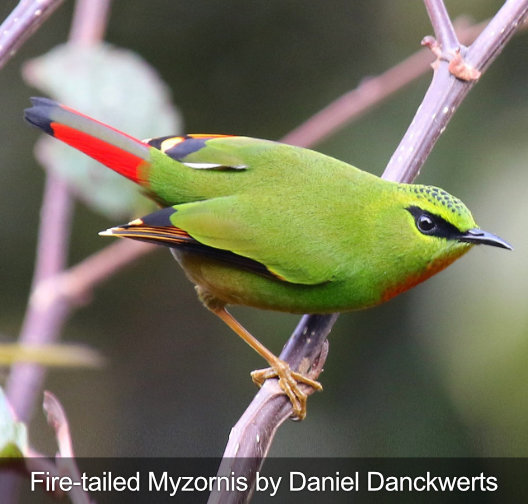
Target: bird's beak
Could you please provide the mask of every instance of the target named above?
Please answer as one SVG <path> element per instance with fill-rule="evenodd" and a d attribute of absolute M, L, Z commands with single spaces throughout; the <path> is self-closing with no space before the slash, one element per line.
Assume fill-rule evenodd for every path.
<path fill-rule="evenodd" d="M 491 233 L 482 230 L 478 228 L 473 228 L 462 234 L 458 238 L 459 241 L 466 242 L 474 244 L 482 244 L 489 245 L 510 250 L 513 250 L 512 246 L 508 243 L 499 237 Z"/>

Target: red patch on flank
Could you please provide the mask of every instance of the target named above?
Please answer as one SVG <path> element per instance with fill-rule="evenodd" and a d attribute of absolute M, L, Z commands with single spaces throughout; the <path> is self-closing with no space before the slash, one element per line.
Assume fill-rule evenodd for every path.
<path fill-rule="evenodd" d="M 84 133 L 65 125 L 51 121 L 50 126 L 53 130 L 55 137 L 88 155 L 115 171 L 124 176 L 137 183 L 141 183 L 138 177 L 138 166 L 146 161 L 144 159 L 88 134 Z M 142 145 L 146 145 L 132 137 L 128 137 Z"/>

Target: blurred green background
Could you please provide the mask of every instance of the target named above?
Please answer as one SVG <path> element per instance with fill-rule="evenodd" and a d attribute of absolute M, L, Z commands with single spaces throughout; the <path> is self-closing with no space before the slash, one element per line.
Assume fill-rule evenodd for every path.
<path fill-rule="evenodd" d="M 311 397 L 306 421 L 282 426 L 271 453 L 286 456 L 528 456 L 528 302 L 527 257 L 528 119 L 528 36 L 522 33 L 514 39 L 465 101 L 427 163 L 418 181 L 440 186 L 464 200 L 481 226 L 513 243 L 513 253 L 491 248 L 477 248 L 436 278 L 379 308 L 341 316 L 330 338 L 330 353 L 321 380 L 326 390 Z M 378 74 L 418 49 L 423 36 L 432 31 L 422 2 L 287 0 L 192 0 L 117 0 L 113 3 L 106 41 L 137 52 L 157 69 L 172 91 L 173 100 L 183 114 L 186 132 L 234 133 L 277 139 L 369 75 Z M 92 303 L 76 312 L 64 328 L 63 341 L 88 343 L 109 358 L 103 370 L 51 370 L 45 386 L 60 398 L 69 415 L 78 456 L 214 456 L 222 454 L 229 431 L 256 392 L 247 374 L 264 363 L 196 300 L 194 290 L 165 249 L 124 270 L 97 289 Z M 23 62 L 40 55 L 68 38 L 73 4 L 67 1 L 0 74 L 0 154 L 2 174 L 0 188 L 0 337 L 7 341 L 16 338 L 25 310 L 32 273 L 44 174 L 32 155 L 38 133 L 22 122 L 22 111 L 36 91 L 23 84 L 20 71 Z M 380 175 L 408 125 L 429 83 L 430 74 L 315 148 Z M 107 245 L 97 232 L 119 222 L 107 220 L 80 204 L 76 206 L 70 258 L 72 264 Z M 247 327 L 277 353 L 299 319 L 295 316 L 245 309 L 234 310 Z M 495 12 L 502 2 L 487 0 L 447 1 L 452 17 L 466 13 L 481 21 Z M 56 451 L 52 434 L 39 410 L 29 432 L 36 449 L 50 454 Z M 0 18 L 4 18 L 18 2 L 5 0 L 0 5 Z"/>

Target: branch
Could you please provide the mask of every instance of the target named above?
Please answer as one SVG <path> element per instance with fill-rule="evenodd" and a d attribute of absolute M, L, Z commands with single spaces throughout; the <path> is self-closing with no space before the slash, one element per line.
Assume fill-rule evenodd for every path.
<path fill-rule="evenodd" d="M 72 211 L 72 201 L 65 185 L 55 174 L 49 173 L 46 182 L 41 211 L 41 221 L 38 238 L 35 270 L 32 285 L 33 290 L 41 283 L 62 271 L 65 265 L 70 231 Z M 45 372 L 42 366 L 26 363 L 20 363 L 12 367 L 6 385 L 6 393 L 13 408 L 20 420 L 26 422 L 32 415 L 34 406 L 39 395 Z M 52 310 L 29 302 L 19 338 L 19 343 L 26 345 L 51 343 L 55 341 L 56 337 L 68 314 L 67 304 L 56 304 Z"/>
<path fill-rule="evenodd" d="M 13 468 L 19 471 L 21 475 L 31 480 L 31 473 L 38 472 L 44 473 L 50 478 L 56 481 L 60 478 L 67 476 L 73 481 L 81 481 L 81 475 L 75 457 L 69 424 L 65 411 L 60 402 L 51 392 L 45 391 L 42 406 L 49 425 L 54 429 L 58 450 L 54 458 L 48 457 L 30 447 L 26 449 L 23 459 L 13 459 Z M 87 491 L 80 486 L 74 486 L 67 494 L 67 498 L 73 504 L 92 504 Z M 5 483 L 12 475 L 3 476 L 2 482 L 2 503 L 14 501 L 14 487 L 6 487 Z M 60 488 L 56 487 L 49 489 L 44 485 L 36 492 L 47 492 L 57 500 L 64 500 L 65 494 Z M 11 482 L 17 481 L 11 477 Z"/>
<path fill-rule="evenodd" d="M 0 26 L 0 70 L 14 56 L 19 48 L 26 42 L 62 2 L 64 0 L 21 0 L 17 6 Z"/>
<path fill-rule="evenodd" d="M 248 482 L 254 481 L 256 472 L 260 470 L 267 455 L 276 431 L 292 414 L 291 404 L 278 385 L 278 381 L 268 379 L 232 430 L 229 436 L 229 440 L 218 472 L 218 476 L 235 474 L 245 476 Z M 314 378 L 319 375 L 325 362 L 328 346 L 327 337 L 339 315 L 304 315 L 279 357 L 289 362 L 291 366 Z M 255 487 L 251 486 L 248 492 L 234 492 L 216 491 L 211 494 L 207 504 L 241 503 L 247 502 L 251 497 Z M 302 387 L 306 393 L 311 393 L 311 387 Z M 310 362 L 310 370 L 305 366 L 305 362 Z"/>
<path fill-rule="evenodd" d="M 72 201 L 66 184 L 50 171 L 46 179 L 46 188 L 43 199 L 36 257 L 36 264 L 32 285 L 32 291 L 19 338 L 21 344 L 45 344 L 55 342 L 59 337 L 63 326 L 73 307 L 82 303 L 93 287 L 152 248 L 143 244 L 113 245 L 66 272 L 65 271 L 72 215 Z M 6 384 L 6 393 L 20 421 L 28 422 L 31 417 L 44 380 L 45 369 L 40 365 L 19 363 L 12 368 Z M 104 34 L 109 10 L 109 0 L 77 0 L 70 36 L 70 43 L 86 45 L 97 43 Z M 24 12 L 36 15 L 35 5 L 59 3 L 47 0 L 34 2 L 23 1 L 8 18 L 16 20 L 16 11 L 23 4 L 27 5 Z"/>
<path fill-rule="evenodd" d="M 416 177 L 436 142 L 445 129 L 450 119 L 477 80 L 464 81 L 456 78 L 449 72 L 449 62 L 455 55 L 449 52 L 454 48 L 450 47 L 447 52 L 441 48 L 444 59 L 438 60 L 431 84 L 417 113 L 403 138 L 388 164 L 383 176 L 388 179 L 410 182 Z M 465 57 L 466 63 L 482 73 L 486 70 L 515 32 L 515 28 L 524 20 L 528 11 L 528 0 L 508 0 L 466 52 Z M 438 45 L 442 48 L 448 43 L 438 38 Z M 440 35 L 446 30 L 437 29 Z M 442 0 L 435 0 L 436 4 Z"/>
<path fill-rule="evenodd" d="M 508 0 L 478 37 L 474 44 L 470 46 L 465 56 L 467 62 L 482 71 L 487 69 L 518 29 L 526 28 L 526 23 L 528 11 L 528 2 L 519 0 Z"/>
<path fill-rule="evenodd" d="M 328 137 L 344 126 L 362 116 L 365 112 L 378 105 L 429 71 L 433 60 L 429 50 L 422 49 L 398 64 L 379 75 L 366 78 L 354 89 L 342 95 L 282 138 L 281 142 L 304 147 L 310 147 Z M 460 18 L 454 22 L 459 39 L 464 43 L 473 42 L 477 35 L 483 30 L 487 23 L 468 25 L 466 18 Z"/>
<path fill-rule="evenodd" d="M 47 203 L 55 203 L 53 210 L 47 211 L 44 204 L 42 214 L 47 224 L 41 226 L 39 241 L 38 265 L 35 271 L 35 279 L 19 341 L 24 345 L 35 345 L 50 344 L 58 339 L 61 329 L 74 307 L 84 305 L 91 297 L 93 289 L 136 260 L 157 248 L 153 245 L 140 242 L 117 242 L 94 254 L 75 266 L 67 270 L 62 270 L 63 260 L 57 260 L 53 265 L 53 260 L 62 256 L 67 249 L 67 244 L 63 240 L 70 225 L 53 225 L 60 216 L 65 217 L 70 215 L 69 210 L 62 213 L 60 199 L 53 200 L 45 197 Z M 7 381 L 6 390 L 18 418 L 27 422 L 31 417 L 44 380 L 45 370 L 41 365 L 19 363 L 13 367 Z M 62 191 L 60 196 L 70 203 L 68 194 Z M 47 240 L 49 236 L 55 237 L 56 242 Z M 53 229 L 42 232 L 49 227 Z"/>
<path fill-rule="evenodd" d="M 61 403 L 51 392 L 45 390 L 44 395 L 43 408 L 49 424 L 55 432 L 58 447 L 58 451 L 55 461 L 57 470 L 60 474 L 69 476 L 71 480 L 76 482 L 81 480 L 81 475 L 76 462 L 68 419 Z M 86 490 L 80 486 L 77 486 L 72 488 L 68 495 L 69 498 L 73 504 L 90 504 L 91 501 Z"/>
<path fill-rule="evenodd" d="M 436 66 L 431 84 L 410 126 L 383 173 L 383 178 L 401 182 L 411 182 L 415 179 L 429 154 L 456 110 L 474 84 L 475 80 L 460 80 L 453 75 L 448 61 L 440 60 Z M 246 457 L 237 461 L 222 460 L 220 472 L 236 466 L 238 476 L 244 476 L 251 485 L 247 492 L 234 495 L 227 492 L 211 495 L 209 503 L 237 503 L 248 502 L 254 490 L 254 475 L 261 467 L 277 429 L 291 410 L 289 403 L 279 394 L 277 380 L 268 380 L 257 394 L 243 416 L 232 430 L 224 457 Z M 508 0 L 480 36 L 470 47 L 467 53 L 467 62 L 483 72 L 500 52 L 528 12 L 528 0 Z M 302 362 L 306 370 L 314 364 L 313 356 L 318 356 L 318 348 L 323 353 L 323 357 L 318 359 L 317 369 L 321 369 L 324 360 L 324 345 L 328 334 L 337 318 L 336 314 L 327 316 L 305 315 L 280 356 L 296 369 L 295 363 Z M 446 12 L 442 0 L 425 0 L 440 46 L 452 51 L 458 49 L 459 45 Z M 309 334 L 306 352 L 299 334 Z M 444 54 L 445 59 L 456 56 Z M 319 324 L 319 331 L 312 331 Z M 297 357 L 291 360 L 291 352 Z M 256 418 L 254 412 L 260 412 Z"/>

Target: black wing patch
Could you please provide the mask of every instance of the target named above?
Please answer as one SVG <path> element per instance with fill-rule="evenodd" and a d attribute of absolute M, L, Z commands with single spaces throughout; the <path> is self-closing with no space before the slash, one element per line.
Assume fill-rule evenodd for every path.
<path fill-rule="evenodd" d="M 193 169 L 220 170 L 244 170 L 248 167 L 242 164 L 233 166 L 229 166 L 222 163 L 206 162 L 197 162 L 183 161 L 187 156 L 200 150 L 206 146 L 206 142 L 211 139 L 231 137 L 233 135 L 192 134 L 181 136 L 169 136 L 151 139 L 146 141 L 149 145 L 159 150 L 173 159 Z"/>
<path fill-rule="evenodd" d="M 155 215 L 157 223 L 161 222 L 175 211 L 171 206 L 169 208 L 148 216 L 142 219 L 137 219 L 125 225 L 112 228 L 99 234 L 106 236 L 115 236 L 147 242 L 187 251 L 225 263 L 265 277 L 277 280 L 282 280 L 268 270 L 262 263 L 226 250 L 214 248 L 203 244 L 193 238 L 185 231 L 172 225 L 155 225 L 151 216 Z"/>

